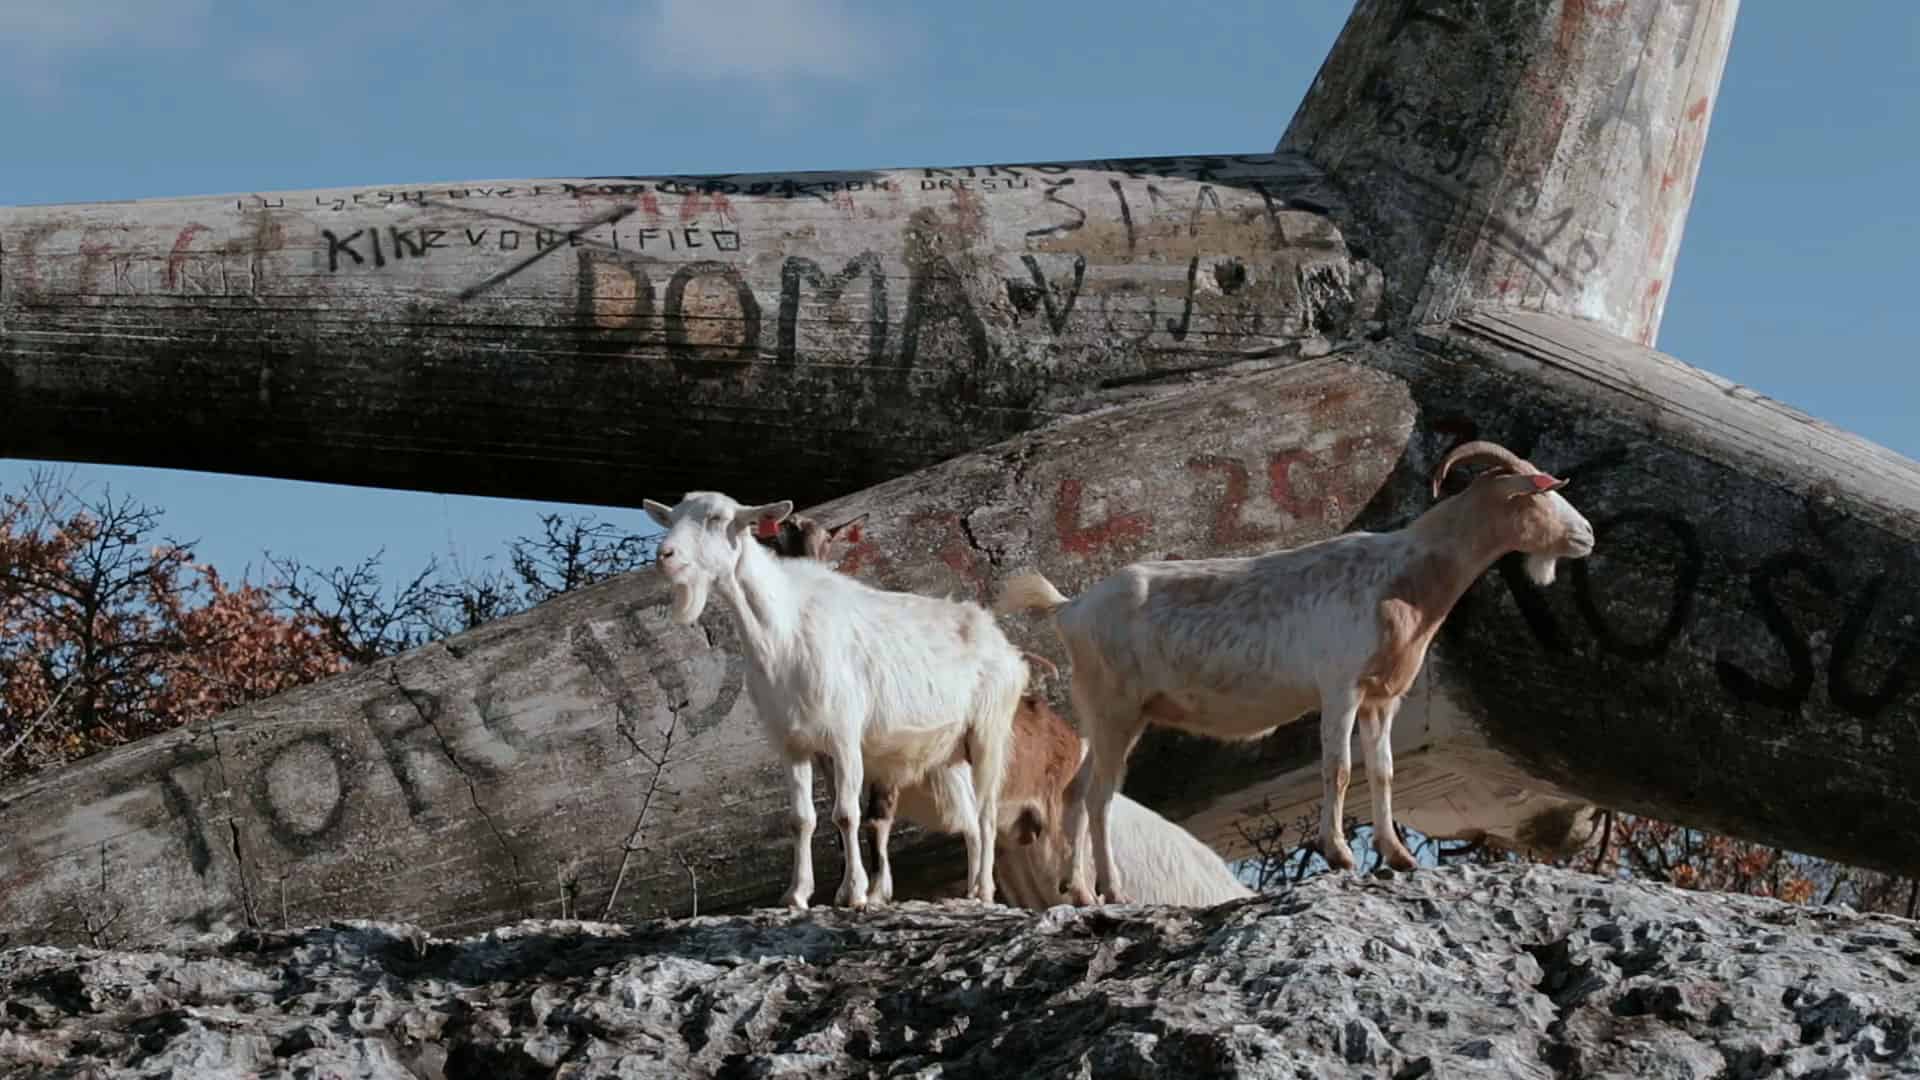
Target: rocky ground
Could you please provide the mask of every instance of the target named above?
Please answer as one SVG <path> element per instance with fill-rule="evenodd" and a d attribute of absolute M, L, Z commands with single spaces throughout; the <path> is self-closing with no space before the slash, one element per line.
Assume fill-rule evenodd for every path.
<path fill-rule="evenodd" d="M 355 1077 L 1052 1077 L 1563 1076 L 1834 1077 L 1920 1075 L 1920 923 L 1610 881 L 1540 867 L 1427 871 L 1400 878 L 1321 877 L 1287 897 L 1262 897 L 1210 909 L 1060 909 L 1038 916 L 965 904 L 905 904 L 879 913 L 771 912 L 632 926 L 530 921 L 462 940 L 438 940 L 410 926 L 367 923 L 232 935 L 162 952 L 17 947 L 0 954 L 0 1076 Z"/>

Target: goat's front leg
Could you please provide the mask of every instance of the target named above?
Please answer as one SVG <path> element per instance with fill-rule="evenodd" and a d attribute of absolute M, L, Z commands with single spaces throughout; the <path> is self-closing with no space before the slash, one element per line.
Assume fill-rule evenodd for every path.
<path fill-rule="evenodd" d="M 1396 696 L 1384 705 L 1363 707 L 1358 714 L 1359 733 L 1372 797 L 1373 844 L 1388 866 L 1403 872 L 1414 870 L 1416 862 L 1399 837 L 1393 822 L 1391 800 L 1393 765 L 1390 737 L 1392 724 L 1402 699 Z"/>
<path fill-rule="evenodd" d="M 816 819 L 813 803 L 813 767 L 811 758 L 804 758 L 789 764 L 790 808 L 790 823 L 794 840 L 793 873 L 791 885 L 783 901 L 787 907 L 803 911 L 807 909 L 814 887 L 811 845 Z"/>
<path fill-rule="evenodd" d="M 833 750 L 834 782 L 833 819 L 842 839 L 845 855 L 845 872 L 835 900 L 836 905 L 861 909 L 867 907 L 869 880 L 862 861 L 859 842 L 860 802 L 864 787 L 861 748 L 856 740 L 850 744 L 836 745 Z"/>
<path fill-rule="evenodd" d="M 896 814 L 899 792 L 897 787 L 886 785 L 869 785 L 866 818 L 874 837 L 876 871 L 867 895 L 869 905 L 878 906 L 890 903 L 893 893 L 893 886 L 888 849 L 891 825 Z"/>
<path fill-rule="evenodd" d="M 1321 855 L 1333 870 L 1353 870 L 1356 862 L 1343 834 L 1344 800 L 1351 776 L 1351 740 L 1361 699 L 1357 688 L 1349 687 L 1332 692 L 1322 691 L 1320 732 L 1323 793 L 1320 834 Z"/>

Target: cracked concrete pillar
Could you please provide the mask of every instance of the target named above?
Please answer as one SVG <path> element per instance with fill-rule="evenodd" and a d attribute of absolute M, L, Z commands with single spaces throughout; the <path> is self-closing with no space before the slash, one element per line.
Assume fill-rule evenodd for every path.
<path fill-rule="evenodd" d="M 1350 214 L 1341 222 L 1384 269 L 1394 316 L 1416 324 L 1441 322 L 1478 307 L 1514 307 L 1590 320 L 1645 346 L 1655 342 L 1739 5 L 1737 0 L 1597 2 L 1593 0 L 1361 0 L 1278 146 L 1311 159 L 1343 191 Z"/>

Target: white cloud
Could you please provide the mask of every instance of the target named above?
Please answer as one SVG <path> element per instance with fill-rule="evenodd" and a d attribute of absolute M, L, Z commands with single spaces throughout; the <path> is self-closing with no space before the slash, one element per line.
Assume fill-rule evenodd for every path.
<path fill-rule="evenodd" d="M 855 81 L 893 66 L 916 42 L 909 26 L 873 10 L 857 11 L 845 0 L 654 0 L 641 23 L 650 40 L 646 55 L 676 72 L 697 77 L 781 80 L 795 76 Z"/>
<path fill-rule="evenodd" d="M 211 11 L 209 0 L 0 0 L 0 41 L 13 50 L 41 53 L 124 44 L 140 46 L 176 46 L 197 41 Z"/>

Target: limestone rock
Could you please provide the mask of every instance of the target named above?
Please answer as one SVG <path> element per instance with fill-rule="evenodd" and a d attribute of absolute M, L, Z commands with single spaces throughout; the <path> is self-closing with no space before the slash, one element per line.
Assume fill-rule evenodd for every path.
<path fill-rule="evenodd" d="M 246 931 L 149 953 L 19 946 L 0 954 L 0 1076 L 548 1077 L 1053 1077 L 1590 1076 L 1711 1077 L 1920 1075 L 1920 923 L 1517 866 L 1429 871 L 1402 878 L 1320 877 L 1288 896 L 1263 896 L 1207 909 L 1125 907 L 1028 913 L 913 902 L 870 914 L 828 909 L 636 924 L 528 921 L 456 940 L 435 939 L 407 925 L 357 922 L 293 931 Z"/>

